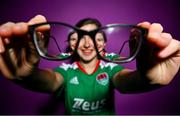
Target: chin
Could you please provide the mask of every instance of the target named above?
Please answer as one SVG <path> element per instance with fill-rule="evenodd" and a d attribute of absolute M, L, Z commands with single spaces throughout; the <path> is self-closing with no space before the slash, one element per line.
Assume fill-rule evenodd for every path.
<path fill-rule="evenodd" d="M 81 59 L 84 63 L 88 63 L 96 59 L 96 56 L 89 58 L 81 58 Z"/>

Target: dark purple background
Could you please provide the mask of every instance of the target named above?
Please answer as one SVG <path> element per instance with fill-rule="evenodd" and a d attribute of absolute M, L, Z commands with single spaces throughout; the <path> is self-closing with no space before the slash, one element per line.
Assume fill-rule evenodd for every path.
<path fill-rule="evenodd" d="M 99 19 L 103 24 L 112 23 L 125 23 L 134 24 L 138 23 L 142 21 L 159 22 L 164 26 L 164 30 L 171 33 L 173 37 L 179 39 L 180 37 L 179 29 L 180 25 L 180 2 L 177 0 L 111 0 L 13 0 L 0 0 L 0 21 L 1 23 L 9 21 L 27 21 L 31 18 L 37 14 L 41 14 L 46 16 L 49 21 L 59 21 L 66 22 L 72 24 L 76 23 L 79 19 L 87 17 L 93 17 Z M 152 92 L 140 94 L 121 94 L 116 92 L 115 102 L 117 114 L 180 114 L 180 92 L 179 94 L 180 86 L 180 74 L 179 72 L 175 79 L 167 86 L 158 90 Z M 0 114 L 62 114 L 64 110 L 63 105 L 58 103 L 60 102 L 56 99 L 55 99 L 50 95 L 32 92 L 28 90 L 22 88 L 15 84 L 0 77 Z M 41 66 L 44 67 L 53 67 L 55 63 L 47 61 L 42 61 Z M 134 67 L 134 64 L 128 64 L 129 67 Z"/>

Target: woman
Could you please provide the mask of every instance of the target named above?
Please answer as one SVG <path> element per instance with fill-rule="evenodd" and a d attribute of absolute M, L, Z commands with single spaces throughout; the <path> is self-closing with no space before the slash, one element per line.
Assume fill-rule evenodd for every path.
<path fill-rule="evenodd" d="M 112 77 L 116 72 L 120 71 L 124 68 L 116 64 L 110 63 L 106 63 L 98 59 L 97 55 L 92 39 L 88 35 L 84 35 L 79 44 L 75 61 L 73 64 L 64 64 L 61 66 L 56 68 L 55 70 L 56 72 L 61 74 L 64 78 L 63 88 L 65 88 L 66 107 L 67 111 L 71 114 L 110 114 L 114 113 L 113 94 L 113 89 L 112 85 L 110 81 Z M 96 29 L 100 27 L 100 22 L 94 19 L 84 19 L 79 22 L 78 22 L 76 26 L 83 30 L 90 31 Z M 101 37 L 96 37 L 96 42 L 98 50 L 98 51 L 102 51 L 104 49 L 105 43 L 105 39 Z M 70 46 L 75 49 L 78 37 L 77 38 L 77 33 L 73 33 L 70 38 Z M 98 34 L 97 34 L 97 36 L 103 36 Z M 76 44 L 71 44 L 71 43 L 75 43 Z"/>
<path fill-rule="evenodd" d="M 116 64 L 112 63 L 107 63 L 99 60 L 91 38 L 87 35 L 84 35 L 80 41 L 77 47 L 77 53 L 80 59 L 72 64 L 64 64 L 58 67 L 54 70 L 48 69 L 39 69 L 37 65 L 39 61 L 39 57 L 36 52 L 32 49 L 34 48 L 31 43 L 31 39 L 28 35 L 28 25 L 30 25 L 42 22 L 46 22 L 45 16 L 38 15 L 27 23 L 9 23 L 3 24 L 0 28 L 0 35 L 1 39 L 0 44 L 0 69 L 2 74 L 8 79 L 13 80 L 18 83 L 29 89 L 41 92 L 47 92 L 51 93 L 58 92 L 64 87 L 66 100 L 65 101 L 68 114 L 112 114 L 114 109 L 112 100 L 113 94 L 113 88 L 116 88 L 119 92 L 126 93 L 133 93 L 144 92 L 159 88 L 163 85 L 167 85 L 173 78 L 179 69 L 180 65 L 180 42 L 172 38 L 170 34 L 163 32 L 162 26 L 159 24 L 151 24 L 147 22 L 140 23 L 139 26 L 149 29 L 147 40 L 149 45 L 156 47 L 155 51 L 146 51 L 147 58 L 143 56 L 138 63 L 138 71 L 133 71 L 129 69 L 126 69 Z M 92 24 L 81 25 L 80 29 L 87 31 L 93 30 L 97 28 L 97 25 Z M 15 42 L 19 42 L 20 46 L 13 46 L 12 40 Z M 28 43 L 27 45 L 21 44 L 23 42 Z M 148 58 L 149 54 L 153 57 Z M 17 41 L 20 39 L 26 41 Z"/>

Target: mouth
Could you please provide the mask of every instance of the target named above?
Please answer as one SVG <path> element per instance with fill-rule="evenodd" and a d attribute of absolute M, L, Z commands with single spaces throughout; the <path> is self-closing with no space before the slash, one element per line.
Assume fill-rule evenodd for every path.
<path fill-rule="evenodd" d="M 93 50 L 82 50 L 82 53 L 87 56 L 90 56 L 93 52 Z"/>

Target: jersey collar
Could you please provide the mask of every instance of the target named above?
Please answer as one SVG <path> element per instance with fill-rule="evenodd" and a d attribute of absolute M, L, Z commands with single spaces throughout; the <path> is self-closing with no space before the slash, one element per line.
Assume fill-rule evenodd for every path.
<path fill-rule="evenodd" d="M 94 74 L 97 70 L 100 64 L 100 60 L 98 60 L 96 64 L 96 66 L 94 70 L 91 74 L 88 74 L 85 69 L 81 66 L 80 62 L 76 62 L 77 65 L 82 72 L 89 75 Z"/>

